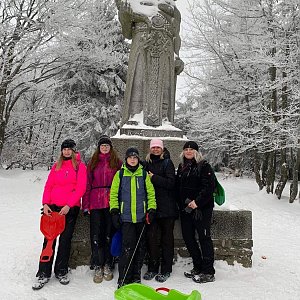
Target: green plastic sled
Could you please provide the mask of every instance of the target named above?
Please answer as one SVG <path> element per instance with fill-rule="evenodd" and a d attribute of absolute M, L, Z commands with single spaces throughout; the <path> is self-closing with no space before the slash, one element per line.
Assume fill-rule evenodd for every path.
<path fill-rule="evenodd" d="M 191 294 L 189 295 L 184 294 L 178 291 L 173 289 L 163 288 L 154 289 L 148 286 L 141 284 L 136 283 L 132 283 L 124 286 L 116 290 L 114 294 L 116 300 L 201 300 L 201 294 L 197 290 L 193 290 Z M 158 291 L 168 292 L 167 294 L 163 294 Z"/>

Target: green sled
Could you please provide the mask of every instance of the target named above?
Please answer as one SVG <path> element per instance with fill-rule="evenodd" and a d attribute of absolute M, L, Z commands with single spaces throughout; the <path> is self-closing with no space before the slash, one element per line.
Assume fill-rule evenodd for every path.
<path fill-rule="evenodd" d="M 114 294 L 116 300 L 201 300 L 201 294 L 197 290 L 193 290 L 191 294 L 187 295 L 173 289 L 163 288 L 154 289 L 151 287 L 141 284 L 136 283 L 132 283 L 124 286 L 116 290 Z M 169 293 L 167 294 L 163 294 L 158 291 L 164 291 Z"/>

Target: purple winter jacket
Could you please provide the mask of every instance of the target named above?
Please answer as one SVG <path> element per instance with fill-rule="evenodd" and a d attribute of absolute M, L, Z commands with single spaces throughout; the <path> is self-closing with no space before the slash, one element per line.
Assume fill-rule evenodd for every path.
<path fill-rule="evenodd" d="M 97 165 L 93 171 L 88 168 L 87 175 L 87 184 L 86 191 L 83 197 L 82 202 L 82 207 L 83 211 L 95 209 L 109 208 L 110 188 L 114 175 L 121 168 L 122 162 L 120 161 L 117 169 L 111 169 L 109 165 L 110 158 L 110 154 L 105 154 L 99 153 L 99 161 Z"/>

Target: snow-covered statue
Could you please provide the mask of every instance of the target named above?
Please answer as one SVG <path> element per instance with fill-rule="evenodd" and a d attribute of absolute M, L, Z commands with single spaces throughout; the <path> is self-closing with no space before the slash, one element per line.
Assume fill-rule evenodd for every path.
<path fill-rule="evenodd" d="M 179 52 L 181 41 L 179 34 L 181 18 L 180 11 L 176 8 L 174 0 L 115 0 L 119 13 L 119 19 L 122 26 L 123 35 L 128 39 L 132 39 L 129 61 L 125 95 L 124 104 L 122 115 L 122 125 L 139 113 L 143 113 L 143 124 L 156 127 L 162 125 L 163 120 L 173 123 L 174 119 L 175 101 L 176 77 L 183 69 L 183 63 L 179 56 Z"/>

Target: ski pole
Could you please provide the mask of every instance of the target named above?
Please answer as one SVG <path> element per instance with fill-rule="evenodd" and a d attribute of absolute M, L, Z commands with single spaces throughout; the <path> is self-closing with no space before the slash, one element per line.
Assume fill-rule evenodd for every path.
<path fill-rule="evenodd" d="M 142 230 L 139 237 L 135 248 L 132 256 L 130 261 L 128 265 L 124 276 L 121 283 L 121 286 L 123 286 L 124 282 L 128 272 L 131 265 L 137 249 L 142 236 L 145 228 L 146 224 L 144 223 Z"/>

